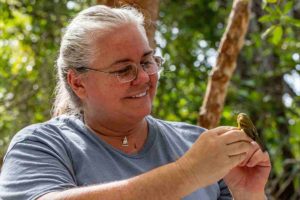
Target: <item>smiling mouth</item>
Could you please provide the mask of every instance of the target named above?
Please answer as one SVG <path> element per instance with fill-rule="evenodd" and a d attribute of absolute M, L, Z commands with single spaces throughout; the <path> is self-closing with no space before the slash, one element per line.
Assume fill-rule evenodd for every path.
<path fill-rule="evenodd" d="M 144 92 L 139 94 L 138 94 L 134 96 L 129 97 L 131 98 L 138 98 L 143 97 L 147 95 L 147 91 Z"/>

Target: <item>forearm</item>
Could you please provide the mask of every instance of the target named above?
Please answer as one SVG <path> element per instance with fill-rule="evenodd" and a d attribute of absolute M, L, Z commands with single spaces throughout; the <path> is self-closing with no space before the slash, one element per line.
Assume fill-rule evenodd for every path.
<path fill-rule="evenodd" d="M 51 193 L 42 197 L 38 200 L 62 200 L 60 199 L 69 200 L 76 200 L 87 199 L 91 200 L 102 199 L 110 200 L 121 199 L 141 199 L 145 200 L 156 199 L 160 199 L 164 200 L 169 199 L 179 199 L 187 195 L 199 187 L 191 183 L 192 181 L 187 180 L 186 174 L 181 173 L 181 171 L 175 163 L 172 163 L 167 165 L 160 167 L 143 174 L 126 180 L 114 182 L 106 184 L 97 185 L 71 189 L 61 192 Z"/>

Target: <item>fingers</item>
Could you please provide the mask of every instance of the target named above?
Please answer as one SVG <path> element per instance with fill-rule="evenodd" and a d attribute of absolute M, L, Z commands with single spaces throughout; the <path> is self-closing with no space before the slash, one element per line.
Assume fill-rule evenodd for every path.
<path fill-rule="evenodd" d="M 247 167 L 262 166 L 267 166 L 265 167 L 271 166 L 268 153 L 266 152 L 261 152 L 263 151 L 259 148 L 258 150 L 254 152 L 254 153 L 249 160 L 246 165 Z"/>
<path fill-rule="evenodd" d="M 266 152 L 262 152 L 259 145 L 254 141 L 253 140 L 250 144 L 251 146 L 250 150 L 247 153 L 246 159 L 241 163 L 238 165 L 241 166 L 253 167 L 257 165 L 262 166 L 271 166 L 268 153 Z"/>
<path fill-rule="evenodd" d="M 226 151 L 227 151 L 227 155 L 232 156 L 240 154 L 245 153 L 247 154 L 251 149 L 252 147 L 250 142 L 246 141 L 239 141 L 241 142 L 230 143 L 232 144 L 227 144 Z"/>
<path fill-rule="evenodd" d="M 237 127 L 227 126 L 222 126 L 212 129 L 208 130 L 208 132 L 210 132 L 214 134 L 221 135 L 231 130 L 238 130 L 238 129 Z"/>
<path fill-rule="evenodd" d="M 241 141 L 251 142 L 252 140 L 251 138 L 246 135 L 243 131 L 236 129 L 228 131 L 227 132 L 221 135 L 220 135 L 226 143 L 227 144 L 235 143 Z"/>
<path fill-rule="evenodd" d="M 245 160 L 247 155 L 246 153 L 241 153 L 241 154 L 230 156 L 229 157 L 231 164 L 232 169 L 234 167 L 235 167 Z"/>
<path fill-rule="evenodd" d="M 240 162 L 240 166 L 245 166 L 251 158 L 255 152 L 259 150 L 260 147 L 259 146 L 255 141 L 253 141 L 251 143 L 250 142 L 251 148 L 247 153 L 246 159 L 241 163 Z"/>

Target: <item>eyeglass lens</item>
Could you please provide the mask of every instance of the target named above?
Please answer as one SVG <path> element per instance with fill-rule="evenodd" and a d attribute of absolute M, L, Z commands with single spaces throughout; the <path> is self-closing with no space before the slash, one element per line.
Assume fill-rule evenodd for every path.
<path fill-rule="evenodd" d="M 127 70 L 122 73 L 117 75 L 118 78 L 120 82 L 124 83 L 129 82 L 133 80 L 137 77 L 138 71 L 138 67 L 136 64 L 132 64 L 128 66 Z M 161 59 L 157 57 L 155 57 L 153 61 L 153 63 L 149 64 L 142 64 L 141 66 L 143 69 L 148 75 L 152 75 L 158 72 L 161 65 Z"/>

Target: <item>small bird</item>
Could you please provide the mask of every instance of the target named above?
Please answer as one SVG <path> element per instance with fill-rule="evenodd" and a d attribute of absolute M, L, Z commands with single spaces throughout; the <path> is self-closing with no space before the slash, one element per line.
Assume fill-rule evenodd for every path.
<path fill-rule="evenodd" d="M 239 113 L 237 117 L 237 121 L 238 127 L 239 129 L 244 131 L 249 137 L 258 143 L 263 152 L 265 152 L 267 150 L 265 145 L 264 144 L 253 123 L 250 118 L 249 118 L 247 114 L 243 113 Z"/>

